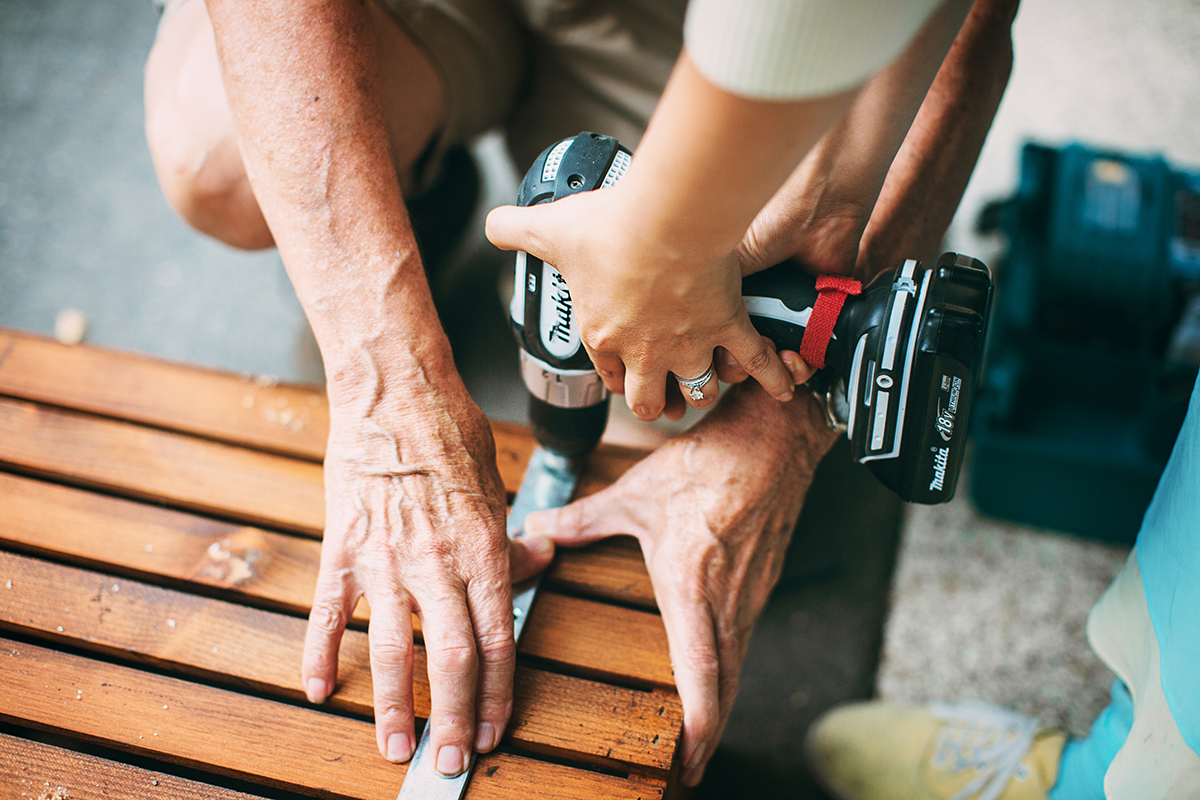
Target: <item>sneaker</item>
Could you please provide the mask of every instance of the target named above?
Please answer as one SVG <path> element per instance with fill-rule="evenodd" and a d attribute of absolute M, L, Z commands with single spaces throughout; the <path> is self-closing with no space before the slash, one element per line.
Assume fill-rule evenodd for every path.
<path fill-rule="evenodd" d="M 1065 735 L 1042 728 L 1038 721 L 1017 713 L 978 702 L 966 702 L 955 705 L 935 704 L 925 708 L 870 701 L 830 710 L 813 724 L 806 737 L 805 756 L 812 775 L 835 800 L 1045 800 L 1056 779 Z"/>

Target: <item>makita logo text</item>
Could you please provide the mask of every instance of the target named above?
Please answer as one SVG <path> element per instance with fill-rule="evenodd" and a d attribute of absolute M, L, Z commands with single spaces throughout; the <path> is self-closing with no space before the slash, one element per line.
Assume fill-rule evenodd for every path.
<path fill-rule="evenodd" d="M 548 339 L 567 343 L 571 341 L 572 302 L 570 291 L 564 278 L 558 272 L 553 272 L 551 276 L 551 298 L 554 304 L 556 315 L 556 320 L 548 332 Z"/>
<path fill-rule="evenodd" d="M 931 448 L 931 451 L 935 453 L 933 462 L 934 470 L 934 478 L 929 485 L 930 491 L 942 491 L 943 488 L 949 452 L 949 447 Z"/>

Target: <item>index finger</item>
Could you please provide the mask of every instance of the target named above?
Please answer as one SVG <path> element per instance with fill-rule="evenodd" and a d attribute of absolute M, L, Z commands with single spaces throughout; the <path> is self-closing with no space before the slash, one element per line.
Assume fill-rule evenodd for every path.
<path fill-rule="evenodd" d="M 795 384 L 791 374 L 773 347 L 769 346 L 766 339 L 754 329 L 747 316 L 743 315 L 737 330 L 725 341 L 721 343 L 749 375 L 761 384 L 766 391 L 778 400 L 785 402 L 793 397 Z"/>

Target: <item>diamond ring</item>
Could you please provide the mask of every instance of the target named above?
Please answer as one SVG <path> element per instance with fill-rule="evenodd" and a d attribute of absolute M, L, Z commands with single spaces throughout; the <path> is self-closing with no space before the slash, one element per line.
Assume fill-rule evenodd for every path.
<path fill-rule="evenodd" d="M 675 376 L 681 388 L 686 389 L 692 400 L 697 401 L 703 400 L 705 396 L 702 388 L 709 382 L 713 375 L 713 365 L 711 362 L 710 365 L 704 373 L 696 378 L 686 379 Z"/>

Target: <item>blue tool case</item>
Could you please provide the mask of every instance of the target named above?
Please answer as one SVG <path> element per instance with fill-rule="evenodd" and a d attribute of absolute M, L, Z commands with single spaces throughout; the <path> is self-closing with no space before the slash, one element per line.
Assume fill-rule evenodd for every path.
<path fill-rule="evenodd" d="M 1019 188 L 1013 197 L 987 206 L 978 219 L 980 231 L 1001 233 L 1007 252 L 996 266 L 996 295 L 973 427 L 975 445 L 970 492 L 981 512 L 1113 542 L 1132 542 L 1181 425 L 1200 361 L 1200 174 L 1174 170 L 1163 159 L 1100 151 L 1076 144 L 1059 149 L 1029 143 L 1023 148 Z"/>

